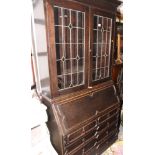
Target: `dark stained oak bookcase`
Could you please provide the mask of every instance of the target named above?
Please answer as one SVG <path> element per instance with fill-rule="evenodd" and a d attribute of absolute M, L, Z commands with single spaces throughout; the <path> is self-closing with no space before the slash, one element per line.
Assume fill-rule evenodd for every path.
<path fill-rule="evenodd" d="M 42 101 L 48 108 L 47 112 L 49 119 L 47 124 L 50 132 L 51 142 L 59 155 L 99 155 L 113 143 L 117 139 L 119 128 L 120 104 L 119 98 L 112 79 L 112 70 L 113 54 L 115 47 L 115 23 L 117 7 L 122 3 L 116 0 L 39 0 L 42 5 L 43 16 L 36 15 L 38 11 L 34 11 L 34 19 L 36 26 L 36 48 L 35 59 L 36 63 L 37 89 Z M 38 24 L 45 29 L 40 34 L 40 29 L 37 24 Z M 33 8 L 37 7 L 36 3 Z M 44 45 L 44 49 L 40 47 Z M 37 41 L 42 38 L 42 41 Z"/>

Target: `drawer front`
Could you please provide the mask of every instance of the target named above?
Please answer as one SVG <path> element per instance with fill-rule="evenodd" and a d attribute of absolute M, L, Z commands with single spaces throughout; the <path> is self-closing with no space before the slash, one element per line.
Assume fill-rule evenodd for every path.
<path fill-rule="evenodd" d="M 103 131 L 105 132 L 102 132 L 96 136 L 97 142 L 103 141 L 108 135 L 107 131 Z"/>
<path fill-rule="evenodd" d="M 84 131 L 83 128 L 80 128 L 80 129 L 72 133 L 67 135 L 67 139 L 68 143 L 71 143 L 77 139 L 83 136 L 84 135 Z"/>
<path fill-rule="evenodd" d="M 78 130 L 72 133 L 67 135 L 67 142 L 70 143 L 71 143 L 78 139 L 82 137 L 84 138 L 84 135 L 87 140 L 89 138 L 92 133 L 93 131 L 94 133 L 95 128 L 97 125 L 97 121 L 95 120 L 89 123 L 87 124 L 89 125 L 86 125 Z"/>
<path fill-rule="evenodd" d="M 106 129 L 108 127 L 108 123 L 109 122 L 106 121 L 102 122 L 102 123 L 98 125 L 97 130 L 98 132 L 102 132 L 101 131 Z"/>
<path fill-rule="evenodd" d="M 95 120 L 93 121 L 87 125 L 83 127 L 85 128 L 84 129 L 85 133 L 86 133 L 93 129 L 97 126 L 97 120 Z"/>
<path fill-rule="evenodd" d="M 109 114 L 110 113 L 106 114 L 102 116 L 101 115 L 98 119 L 98 123 L 102 123 L 103 122 L 107 119 L 109 118 Z"/>
<path fill-rule="evenodd" d="M 84 152 L 86 153 L 96 146 L 97 144 L 96 139 L 95 139 L 91 141 L 84 146 Z"/>
<path fill-rule="evenodd" d="M 97 135 L 97 133 L 96 129 L 95 129 L 91 131 L 84 136 L 84 140 L 85 142 L 90 141 L 93 137 L 94 139 L 95 135 Z"/>
<path fill-rule="evenodd" d="M 76 151 L 73 153 L 69 154 L 70 155 L 84 155 L 84 149 L 83 148 Z M 67 155 L 68 155 L 68 154 L 67 154 Z"/>
<path fill-rule="evenodd" d="M 117 139 L 117 135 L 118 134 L 114 133 L 112 134 L 102 141 L 100 141 L 96 147 L 96 152 L 101 154 L 106 148 L 107 150 L 107 146 L 108 147 Z"/>
<path fill-rule="evenodd" d="M 82 139 L 78 139 L 77 141 L 65 147 L 65 152 L 69 152 L 68 153 L 72 152 L 76 149 L 77 149 L 83 144 L 84 140 Z"/>
<path fill-rule="evenodd" d="M 95 135 L 97 135 L 97 133 L 96 129 L 93 129 L 93 130 L 89 132 L 82 137 L 81 137 L 75 141 L 70 144 L 69 144 L 65 147 L 65 151 L 69 152 L 67 153 L 72 152 L 79 148 L 84 146 L 86 144 L 90 142 L 94 139 Z"/>
<path fill-rule="evenodd" d="M 119 115 L 117 114 L 113 116 L 108 119 L 107 121 L 109 125 L 115 123 L 113 122 L 118 122 L 118 119 Z"/>
<path fill-rule="evenodd" d="M 117 109 L 119 108 L 115 109 L 109 112 L 110 117 L 111 116 L 115 114 L 118 114 L 119 113 L 119 109 Z"/>
<path fill-rule="evenodd" d="M 117 130 L 118 132 L 117 122 L 113 123 L 107 130 L 107 133 L 110 134 L 112 132 Z"/>

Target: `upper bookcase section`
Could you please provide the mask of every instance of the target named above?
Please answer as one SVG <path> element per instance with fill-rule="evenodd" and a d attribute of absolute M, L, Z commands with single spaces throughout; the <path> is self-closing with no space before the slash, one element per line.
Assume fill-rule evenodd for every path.
<path fill-rule="evenodd" d="M 84 90 L 88 91 L 96 85 L 106 81 L 110 80 L 111 76 L 112 56 L 114 44 L 115 32 L 115 21 L 117 6 L 121 4 L 121 1 L 111 0 L 34 0 L 33 2 L 34 18 L 33 23 L 34 47 L 33 54 L 35 59 L 36 65 L 37 88 L 40 95 L 45 96 L 52 98 L 58 97 L 62 95 L 65 95 Z"/>

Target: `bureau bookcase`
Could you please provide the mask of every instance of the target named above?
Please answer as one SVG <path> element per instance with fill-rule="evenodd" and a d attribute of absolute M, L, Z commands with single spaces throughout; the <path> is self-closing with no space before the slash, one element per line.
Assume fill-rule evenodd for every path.
<path fill-rule="evenodd" d="M 117 6 L 121 4 L 121 2 L 114 0 L 44 0 L 43 2 L 45 33 L 46 31 L 46 45 L 47 49 L 45 53 L 41 52 L 37 54 L 36 60 L 41 60 L 40 56 L 46 56 L 46 67 L 42 67 L 45 65 L 40 65 L 40 77 L 41 77 L 38 85 L 40 85 L 40 94 L 42 101 L 48 108 L 47 112 L 49 119 L 47 124 L 50 132 L 51 142 L 59 155 L 99 155 L 113 143 L 117 139 L 119 128 L 120 102 L 112 79 L 112 70 L 113 54 L 115 47 L 115 22 Z M 47 76 L 44 76 L 42 72 L 48 70 Z"/>

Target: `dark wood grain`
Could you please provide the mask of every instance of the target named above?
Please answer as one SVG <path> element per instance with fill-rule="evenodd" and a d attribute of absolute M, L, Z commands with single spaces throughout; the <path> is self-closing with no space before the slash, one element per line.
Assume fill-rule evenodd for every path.
<path fill-rule="evenodd" d="M 57 88 L 57 79 L 56 74 L 57 76 L 56 60 L 56 56 L 55 41 L 54 37 L 55 35 L 54 23 L 54 19 L 53 8 L 50 3 L 50 0 L 45 0 L 44 3 L 45 12 L 46 26 L 47 42 L 48 56 L 49 68 L 50 82 L 51 96 L 56 96 L 58 95 Z"/>
<path fill-rule="evenodd" d="M 48 56 L 50 79 L 51 97 L 42 95 L 42 102 L 47 106 L 48 118 L 48 126 L 50 133 L 51 142 L 59 155 L 83 155 L 81 154 L 89 155 L 100 154 L 116 140 L 118 135 L 120 110 L 120 103 L 116 88 L 112 79 L 112 71 L 113 53 L 115 46 L 115 19 L 116 9 L 120 2 L 116 0 L 44 0 L 44 4 L 46 21 L 47 46 L 48 48 Z M 85 61 L 85 74 L 84 85 L 66 89 L 67 90 L 59 90 L 58 85 L 57 73 L 58 73 L 56 61 L 57 62 L 56 39 L 63 34 L 56 35 L 55 31 L 54 6 L 85 12 L 85 58 L 84 63 Z M 93 33 L 94 18 L 94 14 L 101 15 L 99 16 L 109 17 L 113 19 L 112 26 L 111 47 L 110 61 L 109 74 L 107 78 L 93 82 L 92 81 L 92 70 L 93 66 L 92 59 L 92 54 L 94 38 Z M 77 38 L 76 34 L 73 34 L 73 38 Z M 60 49 L 60 56 L 63 53 Z M 65 33 L 64 31 L 59 33 Z M 43 80 L 46 82 L 46 79 Z"/>

